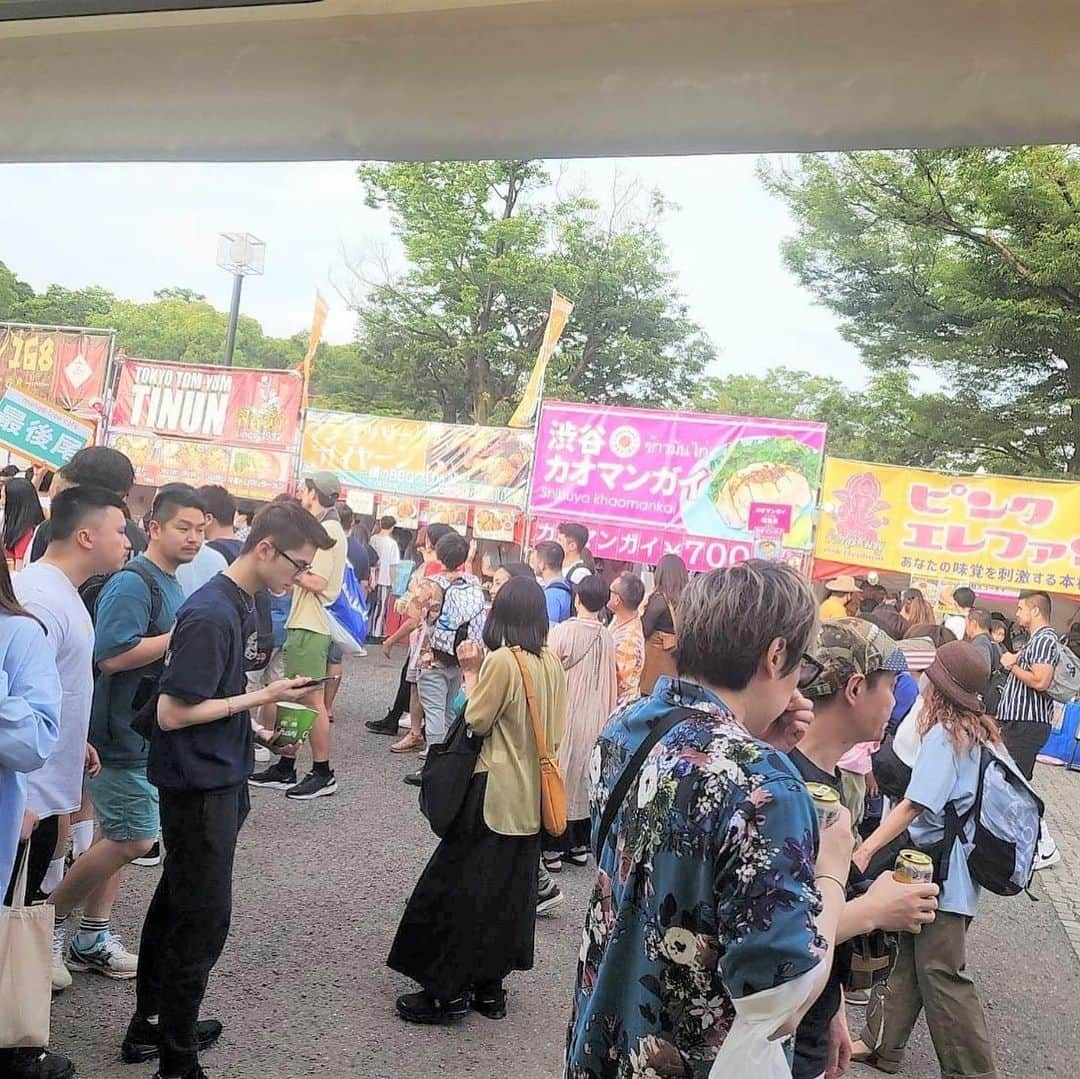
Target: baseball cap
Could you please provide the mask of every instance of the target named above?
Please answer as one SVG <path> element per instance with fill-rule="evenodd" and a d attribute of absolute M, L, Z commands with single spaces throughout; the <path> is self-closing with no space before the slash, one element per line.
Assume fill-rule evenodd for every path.
<path fill-rule="evenodd" d="M 305 482 L 311 482 L 317 491 L 329 497 L 341 494 L 341 484 L 336 474 L 327 470 L 320 470 L 305 476 Z"/>
<path fill-rule="evenodd" d="M 899 674 L 907 670 L 907 662 L 897 643 L 876 625 L 859 618 L 844 618 L 822 622 L 817 639 L 810 652 L 822 665 L 822 671 L 812 683 L 801 691 L 810 699 L 822 699 L 830 697 L 841 690 L 852 676 L 858 674 L 868 676 L 878 671 L 886 671 Z"/>

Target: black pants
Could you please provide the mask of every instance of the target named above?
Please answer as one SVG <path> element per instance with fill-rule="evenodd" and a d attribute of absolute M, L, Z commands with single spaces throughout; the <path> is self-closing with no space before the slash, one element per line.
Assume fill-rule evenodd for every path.
<path fill-rule="evenodd" d="M 26 897 L 25 902 L 29 904 L 42 898 L 40 889 L 54 853 L 58 837 L 59 817 L 51 816 L 40 820 L 31 835 Z M 11 878 L 7 885 L 4 904 L 10 906 L 13 896 L 15 880 L 25 847 L 25 843 L 19 842 Z"/>
<path fill-rule="evenodd" d="M 196 1023 L 210 972 L 222 952 L 231 921 L 233 864 L 238 833 L 249 809 L 247 784 L 215 790 L 160 790 L 160 809 L 165 855 L 162 875 L 149 907 L 142 931 L 137 979 L 136 1013 L 143 1018 L 159 1015 L 161 1038 L 161 1075 L 183 1075 L 197 1063 Z"/>
<path fill-rule="evenodd" d="M 1031 781 L 1037 756 L 1051 734 L 1051 725 L 1043 722 L 1025 721 L 1008 721 L 1000 724 L 1003 740 L 1010 754 L 1027 780 Z"/>
<path fill-rule="evenodd" d="M 407 682 L 406 678 L 409 666 L 408 659 L 401 672 L 397 694 L 393 704 L 388 713 L 394 718 L 399 719 L 403 716 L 409 714 L 410 708 L 411 684 Z"/>

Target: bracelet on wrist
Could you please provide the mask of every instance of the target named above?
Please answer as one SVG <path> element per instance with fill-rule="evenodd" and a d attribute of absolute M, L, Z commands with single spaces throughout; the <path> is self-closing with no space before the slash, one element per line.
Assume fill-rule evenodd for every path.
<path fill-rule="evenodd" d="M 845 884 L 838 878 L 830 874 L 816 874 L 814 878 L 815 881 L 826 880 L 830 881 L 838 885 L 844 895 L 846 896 L 847 888 Z"/>

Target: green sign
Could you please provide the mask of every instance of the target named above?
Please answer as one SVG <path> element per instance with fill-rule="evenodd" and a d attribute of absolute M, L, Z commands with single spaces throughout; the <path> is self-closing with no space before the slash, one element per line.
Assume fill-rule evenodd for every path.
<path fill-rule="evenodd" d="M 77 451 L 89 444 L 93 435 L 92 425 L 33 395 L 9 385 L 0 398 L 0 446 L 5 446 L 17 455 L 45 465 L 55 470 L 68 463 Z"/>

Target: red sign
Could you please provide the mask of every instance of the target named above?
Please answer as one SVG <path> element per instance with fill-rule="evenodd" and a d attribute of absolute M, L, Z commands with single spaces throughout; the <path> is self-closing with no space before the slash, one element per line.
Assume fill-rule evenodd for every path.
<path fill-rule="evenodd" d="M 101 331 L 68 332 L 0 324 L 0 393 L 8 383 L 24 389 L 70 410 L 93 408 L 101 403 L 112 334 Z"/>
<path fill-rule="evenodd" d="M 110 429 L 141 435 L 150 434 L 194 440 L 292 451 L 296 445 L 303 380 L 299 372 L 189 365 L 127 358 L 121 361 L 116 400 L 111 412 Z"/>

